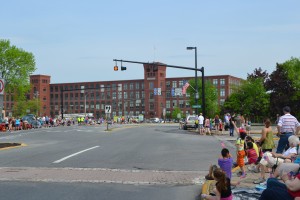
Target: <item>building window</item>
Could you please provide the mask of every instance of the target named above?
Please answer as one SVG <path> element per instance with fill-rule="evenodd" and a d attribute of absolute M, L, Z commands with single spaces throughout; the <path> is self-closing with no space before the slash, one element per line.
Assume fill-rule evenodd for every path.
<path fill-rule="evenodd" d="M 136 99 L 139 99 L 140 97 L 140 93 L 138 92 L 136 92 Z"/>
<path fill-rule="evenodd" d="M 122 92 L 118 92 L 118 99 L 122 99 Z"/>
<path fill-rule="evenodd" d="M 177 81 L 172 81 L 172 88 L 177 88 Z"/>
<path fill-rule="evenodd" d="M 113 92 L 112 95 L 112 99 L 116 99 L 117 98 L 116 93 L 117 92 Z"/>
<path fill-rule="evenodd" d="M 145 93 L 146 92 L 142 91 L 141 96 L 142 99 L 146 98 L 145 97 Z"/>
<path fill-rule="evenodd" d="M 112 90 L 116 90 L 116 84 L 112 84 Z"/>
<path fill-rule="evenodd" d="M 108 100 L 112 99 L 111 98 L 111 94 L 108 92 L 107 91 L 106 98 Z"/>
<path fill-rule="evenodd" d="M 154 92 L 150 92 L 149 99 L 153 99 L 154 97 Z"/>
<path fill-rule="evenodd" d="M 169 109 L 170 107 L 170 101 L 166 101 L 166 108 Z"/>
<path fill-rule="evenodd" d="M 139 90 L 139 82 L 136 82 L 135 87 L 136 90 Z"/>
<path fill-rule="evenodd" d="M 105 86 L 102 84 L 100 85 L 101 89 L 100 91 L 103 92 L 105 91 Z"/>
<path fill-rule="evenodd" d="M 220 79 L 220 85 L 223 86 L 225 85 L 225 79 Z"/>
<path fill-rule="evenodd" d="M 186 108 L 190 108 L 190 105 L 188 101 L 186 103 Z"/>
<path fill-rule="evenodd" d="M 225 97 L 225 90 L 226 89 L 222 88 L 220 90 L 220 97 Z"/>
<path fill-rule="evenodd" d="M 171 87 L 170 81 L 167 81 L 166 83 L 166 87 L 169 88 Z"/>
<path fill-rule="evenodd" d="M 182 88 L 183 86 L 183 80 L 179 81 L 179 88 Z"/>
<path fill-rule="evenodd" d="M 126 90 L 128 89 L 128 87 L 127 83 L 124 83 L 123 85 L 123 89 Z"/>
<path fill-rule="evenodd" d="M 128 98 L 127 93 L 128 92 L 124 92 L 124 99 L 127 99 Z"/>
<path fill-rule="evenodd" d="M 179 100 L 179 108 L 184 108 L 184 101 L 183 100 Z"/>
<path fill-rule="evenodd" d="M 144 83 L 142 81 L 141 86 L 142 91 L 144 88 Z"/>
<path fill-rule="evenodd" d="M 171 97 L 171 91 L 167 90 L 166 93 L 166 97 L 169 98 Z"/>
<path fill-rule="evenodd" d="M 177 101 L 175 100 L 173 100 L 172 105 L 173 109 L 175 107 L 177 107 Z"/>
<path fill-rule="evenodd" d="M 133 87 L 133 83 L 130 83 L 129 87 L 131 87 L 128 89 L 133 90 L 134 88 Z"/>
<path fill-rule="evenodd" d="M 152 90 L 154 89 L 154 83 L 153 82 L 149 82 L 149 89 Z"/>
<path fill-rule="evenodd" d="M 130 99 L 134 99 L 134 92 L 132 90 L 130 93 Z"/>
<path fill-rule="evenodd" d="M 218 85 L 218 79 L 213 79 L 213 85 Z"/>

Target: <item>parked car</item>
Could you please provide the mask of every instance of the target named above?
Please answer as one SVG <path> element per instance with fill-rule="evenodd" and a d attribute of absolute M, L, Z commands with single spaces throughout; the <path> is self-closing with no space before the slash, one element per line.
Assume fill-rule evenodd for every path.
<path fill-rule="evenodd" d="M 158 118 L 150 118 L 150 122 L 153 123 L 159 123 L 160 121 L 160 119 Z"/>
<path fill-rule="evenodd" d="M 186 130 L 189 128 L 196 128 L 196 124 L 195 123 L 197 119 L 198 121 L 198 117 L 194 115 L 189 115 L 185 120 L 183 125 L 183 129 Z"/>

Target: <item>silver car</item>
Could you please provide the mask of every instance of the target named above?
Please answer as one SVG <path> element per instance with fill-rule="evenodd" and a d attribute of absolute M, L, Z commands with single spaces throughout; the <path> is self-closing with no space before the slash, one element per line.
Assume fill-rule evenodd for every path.
<path fill-rule="evenodd" d="M 192 115 L 191 115 L 187 117 L 184 123 L 183 128 L 185 130 L 187 130 L 189 128 L 196 128 L 196 120 L 198 120 L 198 116 Z"/>

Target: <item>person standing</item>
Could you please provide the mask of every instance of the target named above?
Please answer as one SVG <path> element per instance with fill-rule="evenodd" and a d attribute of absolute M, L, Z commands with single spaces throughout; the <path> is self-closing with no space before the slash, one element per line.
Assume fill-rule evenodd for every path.
<path fill-rule="evenodd" d="M 296 118 L 292 115 L 290 114 L 291 110 L 289 106 L 285 106 L 283 109 L 283 111 L 284 115 L 280 117 L 277 126 L 277 132 L 278 130 L 277 136 L 280 138 L 278 144 L 277 148 L 276 153 L 283 153 L 284 150 L 289 147 L 289 145 L 288 138 L 292 135 L 298 134 L 300 129 L 300 124 Z"/>
<path fill-rule="evenodd" d="M 234 129 L 233 118 L 232 116 L 229 120 L 229 132 L 231 137 L 234 137 Z"/>
<path fill-rule="evenodd" d="M 199 126 L 198 124 L 199 128 L 200 135 L 203 135 L 204 133 L 204 118 L 202 114 L 201 112 L 198 118 Z"/>

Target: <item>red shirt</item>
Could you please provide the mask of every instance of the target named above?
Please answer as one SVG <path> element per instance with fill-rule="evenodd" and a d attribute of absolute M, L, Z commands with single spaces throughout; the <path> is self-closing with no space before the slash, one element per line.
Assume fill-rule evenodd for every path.
<path fill-rule="evenodd" d="M 253 149 L 249 149 L 245 150 L 247 151 L 248 164 L 251 164 L 256 162 L 258 157 L 256 152 L 255 149 L 251 148 Z"/>
<path fill-rule="evenodd" d="M 288 192 L 291 196 L 295 198 L 296 197 L 300 197 L 300 190 L 296 191 L 292 191 L 288 190 Z M 298 178 L 300 181 L 300 174 L 298 174 L 298 176 L 297 174 L 295 178 Z"/>

